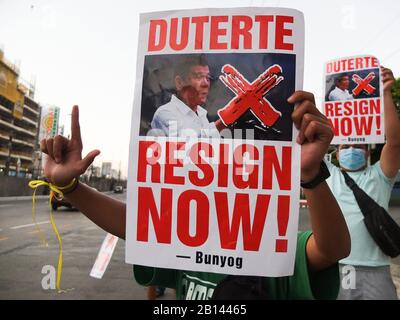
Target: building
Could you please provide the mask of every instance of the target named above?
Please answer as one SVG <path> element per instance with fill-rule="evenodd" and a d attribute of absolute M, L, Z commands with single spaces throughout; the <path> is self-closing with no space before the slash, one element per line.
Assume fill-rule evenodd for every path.
<path fill-rule="evenodd" d="M 101 178 L 101 168 L 99 167 L 93 167 L 92 170 L 92 174 L 94 177 Z"/>
<path fill-rule="evenodd" d="M 118 170 L 115 169 L 111 169 L 111 178 L 114 179 L 119 179 L 119 174 Z"/>
<path fill-rule="evenodd" d="M 38 150 L 38 132 L 39 128 L 41 107 L 38 103 L 34 101 L 34 85 L 25 83 L 19 79 L 19 69 L 13 64 L 7 61 L 4 56 L 4 52 L 0 49 L 0 174 L 15 176 L 27 176 L 34 175 L 35 168 L 34 164 L 38 156 L 38 152 L 34 152 Z"/>
<path fill-rule="evenodd" d="M 101 176 L 107 178 L 111 178 L 111 173 L 112 163 L 110 162 L 104 162 L 102 163 Z"/>

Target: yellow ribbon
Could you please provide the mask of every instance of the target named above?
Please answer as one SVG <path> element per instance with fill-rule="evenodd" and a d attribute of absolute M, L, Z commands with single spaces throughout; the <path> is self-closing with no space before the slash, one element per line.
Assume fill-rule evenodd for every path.
<path fill-rule="evenodd" d="M 48 186 L 50 189 L 49 203 L 50 211 L 50 220 L 54 231 L 57 237 L 59 244 L 59 254 L 57 270 L 57 274 L 56 287 L 59 293 L 66 292 L 66 290 L 61 290 L 60 286 L 62 270 L 63 258 L 63 249 L 62 240 L 57 228 L 55 222 L 53 218 L 53 213 L 51 203 L 52 198 L 55 197 L 58 199 L 62 199 L 64 195 L 63 194 L 62 190 L 68 189 L 76 183 L 75 177 L 68 185 L 63 187 L 59 187 L 55 185 L 42 180 L 33 180 L 29 182 L 28 186 L 34 190 L 32 197 L 32 214 L 35 225 L 38 230 L 40 235 L 43 243 L 47 248 L 48 244 L 43 233 L 37 224 L 36 219 L 36 203 L 35 199 L 37 188 L 41 186 Z"/>

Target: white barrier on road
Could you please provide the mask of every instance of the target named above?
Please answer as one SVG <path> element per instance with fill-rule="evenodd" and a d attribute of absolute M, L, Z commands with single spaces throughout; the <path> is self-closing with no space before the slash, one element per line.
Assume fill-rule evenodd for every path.
<path fill-rule="evenodd" d="M 104 273 L 107 268 L 112 256 L 118 240 L 118 237 L 115 236 L 109 233 L 108 233 L 105 238 L 103 242 L 93 267 L 90 273 L 90 276 L 95 278 L 100 279 L 102 278 Z"/>

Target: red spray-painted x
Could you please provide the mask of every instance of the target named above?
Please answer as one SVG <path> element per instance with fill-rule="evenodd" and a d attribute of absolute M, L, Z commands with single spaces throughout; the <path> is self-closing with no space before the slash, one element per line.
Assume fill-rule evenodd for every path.
<path fill-rule="evenodd" d="M 228 64 L 223 66 L 222 71 L 225 74 L 220 76 L 220 80 L 231 90 L 235 93 L 236 97 L 231 100 L 224 108 L 219 110 L 218 113 L 225 125 L 230 125 L 237 121 L 248 109 L 261 121 L 263 125 L 271 127 L 281 116 L 281 112 L 277 111 L 268 100 L 264 97 L 269 91 L 275 87 L 284 79 L 283 76 L 278 76 L 278 74 L 282 73 L 282 67 L 276 64 L 270 67 L 265 71 L 255 80 L 251 84 L 232 66 Z"/>
<path fill-rule="evenodd" d="M 375 92 L 376 88 L 369 84 L 375 77 L 375 73 L 371 72 L 363 79 L 359 76 L 357 74 L 353 74 L 352 79 L 353 81 L 357 83 L 357 85 L 352 91 L 353 95 L 357 96 L 358 95 L 364 90 L 365 91 L 369 94 L 371 94 Z"/>

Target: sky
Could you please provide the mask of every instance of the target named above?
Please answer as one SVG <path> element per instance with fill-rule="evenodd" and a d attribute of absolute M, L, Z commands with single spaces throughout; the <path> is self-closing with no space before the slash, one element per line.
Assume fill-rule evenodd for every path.
<path fill-rule="evenodd" d="M 69 134 L 71 107 L 76 104 L 80 106 L 80 123 L 85 155 L 94 148 L 102 151 L 93 164 L 100 166 L 102 162 L 113 161 L 113 168 L 117 170 L 121 167 L 123 176 L 127 176 L 131 114 L 134 98 L 139 22 L 139 13 L 177 9 L 225 7 L 281 7 L 298 9 L 305 14 L 305 45 L 304 90 L 313 92 L 319 105 L 323 94 L 323 68 L 326 61 L 342 57 L 363 54 L 374 54 L 385 66 L 391 68 L 396 78 L 400 76 L 400 0 L 365 1 L 359 0 L 315 1 L 311 0 L 293 1 L 276 0 L 272 1 L 256 0 L 193 0 L 189 1 L 175 0 L 166 1 L 156 0 L 137 1 L 129 0 L 0 0 L 0 46 L 4 51 L 7 59 L 20 65 L 22 79 L 36 82 L 35 100 L 44 105 L 55 105 L 61 108 L 60 122 L 65 125 L 64 136 Z"/>

